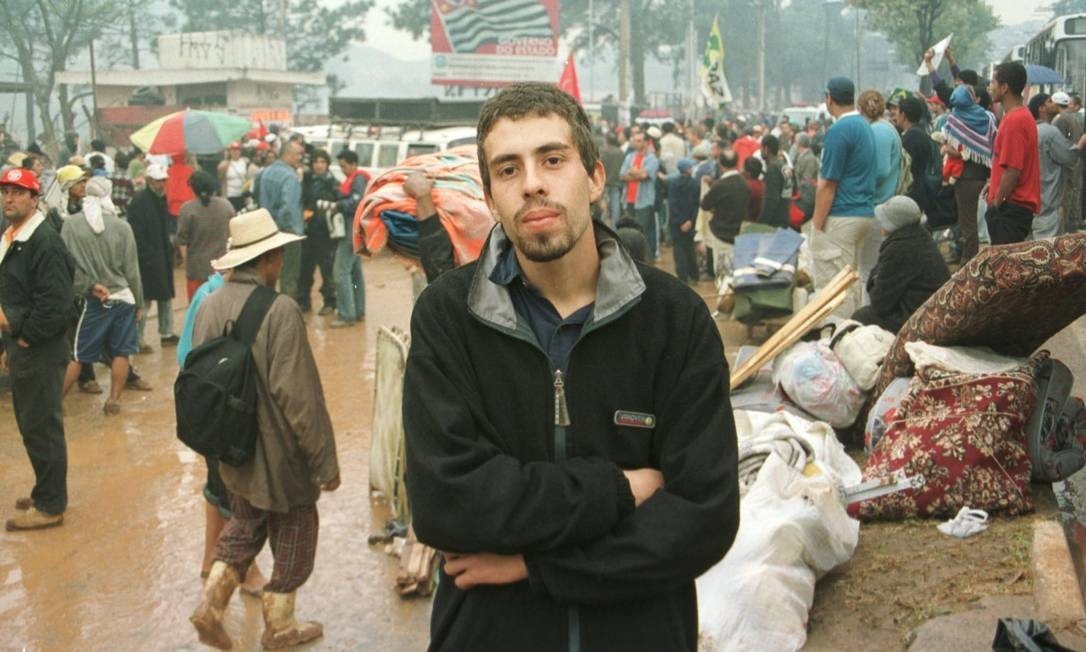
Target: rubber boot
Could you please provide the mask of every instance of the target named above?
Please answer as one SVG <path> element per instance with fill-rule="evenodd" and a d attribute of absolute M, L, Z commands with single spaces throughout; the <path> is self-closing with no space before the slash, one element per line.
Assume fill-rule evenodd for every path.
<path fill-rule="evenodd" d="M 200 641 L 206 645 L 225 650 L 232 649 L 232 641 L 223 626 L 222 621 L 231 596 L 242 580 L 233 566 L 221 561 L 215 561 L 205 582 L 202 600 L 190 618 L 198 633 Z"/>
<path fill-rule="evenodd" d="M 265 649 L 278 649 L 306 643 L 322 636 L 324 627 L 318 622 L 297 622 L 294 617 L 295 593 L 276 593 L 265 591 L 262 597 L 263 613 L 266 627 L 261 642 Z"/>

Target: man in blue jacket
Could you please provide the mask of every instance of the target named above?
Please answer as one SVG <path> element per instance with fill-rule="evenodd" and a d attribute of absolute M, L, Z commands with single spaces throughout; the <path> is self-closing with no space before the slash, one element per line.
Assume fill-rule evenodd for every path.
<path fill-rule="evenodd" d="M 590 207 L 604 191 L 605 176 L 585 113 L 570 97 L 549 84 L 529 83 L 507 88 L 486 103 L 480 117 L 477 142 L 485 199 L 498 220 L 477 262 L 442 274 L 422 293 L 414 310 L 404 392 L 408 490 L 418 540 L 445 553 L 430 626 L 432 650 L 694 650 L 698 635 L 695 578 L 722 558 L 739 527 L 735 430 L 728 395 L 728 372 L 718 331 L 703 301 L 671 275 L 634 262 L 608 228 L 590 220 Z"/>
<path fill-rule="evenodd" d="M 305 227 L 302 211 L 302 188 L 297 168 L 301 165 L 304 152 L 303 145 L 294 141 L 286 141 L 280 150 L 278 159 L 260 173 L 259 205 L 270 212 L 280 230 L 299 235 L 304 235 Z M 279 292 L 295 299 L 301 270 L 302 242 L 294 242 L 284 246 L 283 263 L 279 284 Z"/>

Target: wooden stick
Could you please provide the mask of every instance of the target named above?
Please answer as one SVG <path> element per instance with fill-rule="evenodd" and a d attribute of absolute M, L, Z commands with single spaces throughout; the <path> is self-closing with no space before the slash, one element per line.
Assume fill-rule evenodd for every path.
<path fill-rule="evenodd" d="M 845 301 L 849 287 L 860 278 L 850 266 L 847 266 L 837 274 L 816 298 L 797 313 L 779 330 L 775 333 L 738 369 L 731 379 L 730 386 L 733 390 L 745 382 L 767 363 L 796 341 L 805 333 L 827 317 Z"/>
<path fill-rule="evenodd" d="M 731 381 L 731 388 L 734 389 L 757 373 L 759 369 L 790 346 L 807 332 L 827 317 L 843 303 L 846 297 L 846 293 L 842 292 L 829 298 L 827 302 L 819 301 L 814 304 L 815 310 L 798 314 L 784 326 L 765 344 L 740 368 L 736 372 Z"/>

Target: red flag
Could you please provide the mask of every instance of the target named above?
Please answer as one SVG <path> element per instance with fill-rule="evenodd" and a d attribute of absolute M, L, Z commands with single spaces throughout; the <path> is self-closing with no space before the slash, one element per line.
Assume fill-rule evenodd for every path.
<path fill-rule="evenodd" d="M 557 85 L 559 89 L 563 90 L 574 98 L 579 104 L 582 103 L 577 75 L 572 52 L 571 51 Z"/>

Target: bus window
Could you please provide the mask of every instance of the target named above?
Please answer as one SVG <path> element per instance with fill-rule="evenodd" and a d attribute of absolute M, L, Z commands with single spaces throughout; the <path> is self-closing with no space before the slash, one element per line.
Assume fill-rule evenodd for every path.
<path fill-rule="evenodd" d="M 437 151 L 437 145 L 428 143 L 410 143 L 406 152 L 408 157 L 425 154 L 430 154 Z"/>
<path fill-rule="evenodd" d="M 374 146 L 374 142 L 356 142 L 353 148 L 359 159 L 359 166 L 368 167 L 372 165 Z"/>
<path fill-rule="evenodd" d="M 399 143 L 382 143 L 379 148 L 378 153 L 378 158 L 376 166 L 382 168 L 387 168 L 395 166 L 399 161 Z"/>
<path fill-rule="evenodd" d="M 471 136 L 469 137 L 462 138 L 450 140 L 446 147 L 450 149 L 457 147 L 465 145 L 474 145 L 476 142 L 476 136 Z"/>

